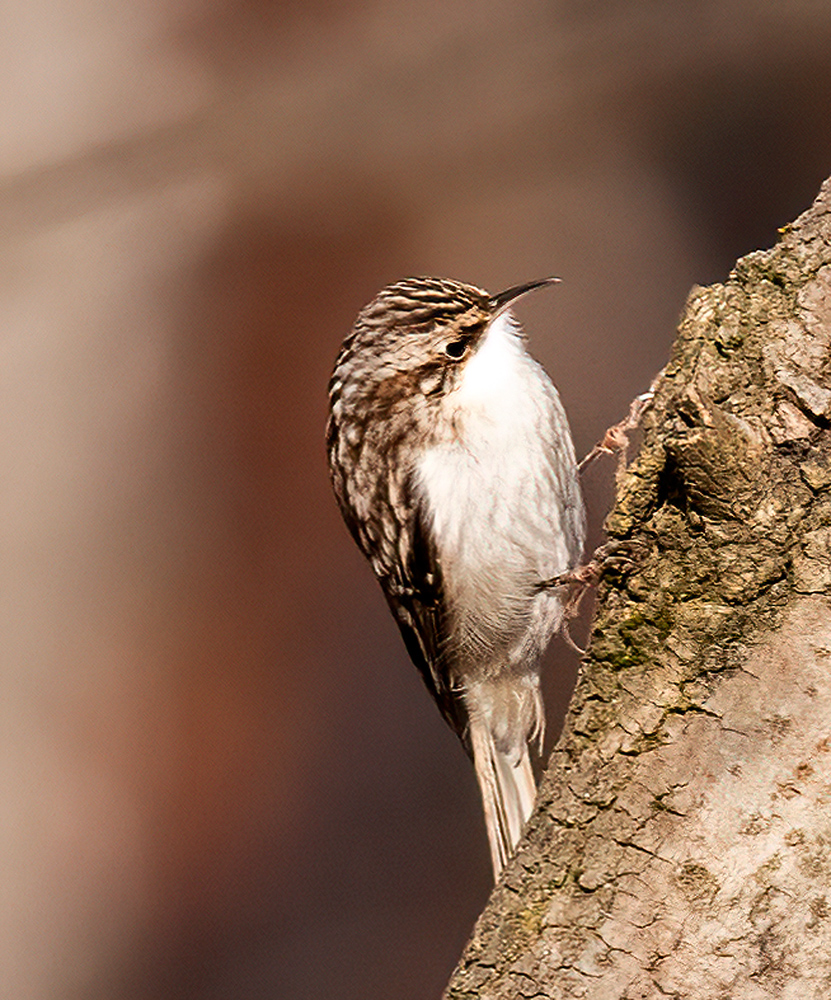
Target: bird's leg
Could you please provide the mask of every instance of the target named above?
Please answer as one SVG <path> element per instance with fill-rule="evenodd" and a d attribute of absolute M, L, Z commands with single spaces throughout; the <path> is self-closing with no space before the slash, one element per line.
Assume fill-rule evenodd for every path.
<path fill-rule="evenodd" d="M 610 569 L 622 573 L 629 571 L 633 568 L 634 562 L 632 549 L 633 543 L 627 539 L 613 539 L 598 547 L 594 552 L 591 559 L 570 571 L 561 574 L 536 584 L 539 591 L 561 588 L 566 590 L 563 602 L 563 614 L 559 629 L 566 643 L 582 657 L 587 651 L 575 643 L 570 634 L 569 625 L 579 614 L 583 599 L 588 590 L 598 583 L 603 572 Z"/>
<path fill-rule="evenodd" d="M 582 657 L 587 651 L 575 643 L 570 634 L 569 623 L 578 616 L 581 603 L 588 589 L 598 582 L 601 570 L 601 562 L 597 560 L 598 549 L 592 559 L 574 569 L 538 583 L 537 590 L 541 591 L 562 588 L 567 590 L 563 602 L 563 614 L 559 629 L 566 643 Z"/>
<path fill-rule="evenodd" d="M 604 569 L 614 567 L 620 569 L 632 563 L 632 559 L 619 554 L 626 546 L 626 542 L 613 540 L 597 548 L 589 561 L 571 570 L 539 583 L 536 587 L 541 590 L 568 588 L 563 605 L 563 615 L 560 626 L 560 630 L 566 643 L 582 657 L 587 652 L 575 643 L 570 634 L 569 623 L 579 614 L 580 606 L 587 590 L 597 584 Z M 581 472 L 602 454 L 618 454 L 617 477 L 625 471 L 630 432 L 637 429 L 643 416 L 653 401 L 656 384 L 663 373 L 663 369 L 653 380 L 648 390 L 634 399 L 625 418 L 607 430 L 603 438 L 577 466 Z"/>
<path fill-rule="evenodd" d="M 643 416 L 650 406 L 654 398 L 656 384 L 663 374 L 663 368 L 653 380 L 648 390 L 635 398 L 630 405 L 629 412 L 625 418 L 607 430 L 604 436 L 578 464 L 580 473 L 602 454 L 618 454 L 618 475 L 625 471 L 630 432 L 637 429 Z"/>

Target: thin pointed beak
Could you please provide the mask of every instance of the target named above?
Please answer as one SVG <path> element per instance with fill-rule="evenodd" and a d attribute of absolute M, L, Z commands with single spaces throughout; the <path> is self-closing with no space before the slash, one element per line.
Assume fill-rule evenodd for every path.
<path fill-rule="evenodd" d="M 562 280 L 558 277 L 548 277 L 512 287 L 491 297 L 489 303 L 496 317 L 518 298 L 540 287 L 555 284 Z"/>

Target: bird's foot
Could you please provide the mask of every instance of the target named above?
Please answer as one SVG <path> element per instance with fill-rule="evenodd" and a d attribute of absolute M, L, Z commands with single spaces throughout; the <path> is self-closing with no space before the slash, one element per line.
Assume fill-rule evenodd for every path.
<path fill-rule="evenodd" d="M 648 390 L 635 398 L 630 405 L 629 412 L 625 418 L 607 430 L 604 436 L 580 462 L 577 467 L 581 472 L 602 454 L 618 455 L 618 475 L 626 469 L 630 433 L 639 427 L 641 419 L 651 405 L 654 398 L 656 384 L 663 374 L 663 369 L 653 380 Z"/>
<path fill-rule="evenodd" d="M 604 573 L 609 572 L 622 576 L 630 573 L 636 564 L 635 552 L 631 541 L 624 539 L 619 540 L 615 539 L 607 542 L 596 549 L 591 559 L 573 569 L 541 582 L 537 586 L 537 590 L 566 589 L 563 601 L 563 614 L 559 629 L 565 642 L 581 656 L 585 656 L 587 650 L 579 646 L 571 637 L 569 625 L 579 615 L 582 602 L 588 590 L 596 585 Z"/>

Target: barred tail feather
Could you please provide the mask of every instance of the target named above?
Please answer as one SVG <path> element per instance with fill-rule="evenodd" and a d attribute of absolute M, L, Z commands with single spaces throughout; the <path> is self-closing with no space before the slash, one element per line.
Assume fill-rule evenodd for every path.
<path fill-rule="evenodd" d="M 483 720 L 473 718 L 470 725 L 470 736 L 476 774 L 482 796 L 495 880 L 514 851 L 533 808 L 536 796 L 536 785 L 527 745 L 523 743 L 521 751 L 508 754 L 497 748 L 489 727 Z"/>

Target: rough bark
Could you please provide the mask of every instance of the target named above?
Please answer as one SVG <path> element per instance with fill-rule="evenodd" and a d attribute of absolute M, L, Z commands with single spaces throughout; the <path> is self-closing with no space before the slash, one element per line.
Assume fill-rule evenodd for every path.
<path fill-rule="evenodd" d="M 608 566 L 601 583 L 591 642 L 561 739 L 551 758 L 527 836 L 490 900 L 447 990 L 449 1000 L 536 997 L 618 1000 L 677 998 L 746 1000 L 831 998 L 831 350 L 831 180 L 810 210 L 784 231 L 776 248 L 740 259 L 726 283 L 691 293 L 669 365 L 659 382 L 638 453 L 621 479 L 607 529 L 629 559 Z"/>

